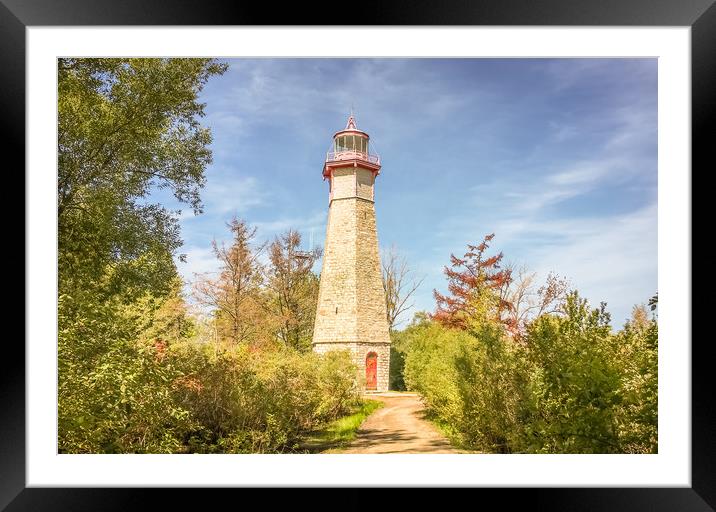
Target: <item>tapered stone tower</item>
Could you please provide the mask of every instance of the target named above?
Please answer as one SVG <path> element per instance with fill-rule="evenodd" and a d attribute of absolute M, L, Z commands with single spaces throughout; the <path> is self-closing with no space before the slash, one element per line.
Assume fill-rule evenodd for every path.
<path fill-rule="evenodd" d="M 389 378 L 390 344 L 376 225 L 374 184 L 381 168 L 379 156 L 369 153 L 369 135 L 357 128 L 352 114 L 344 130 L 337 132 L 323 168 L 323 178 L 329 182 L 329 211 L 313 340 L 314 351 L 321 353 L 338 349 L 348 349 L 364 378 L 366 391 L 387 391 Z"/>

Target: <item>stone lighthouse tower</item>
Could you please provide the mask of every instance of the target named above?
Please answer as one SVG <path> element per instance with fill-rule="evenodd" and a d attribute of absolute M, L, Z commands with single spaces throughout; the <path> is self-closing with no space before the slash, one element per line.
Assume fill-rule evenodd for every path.
<path fill-rule="evenodd" d="M 374 184 L 381 168 L 379 155 L 369 153 L 369 135 L 357 128 L 352 114 L 345 128 L 335 134 L 323 168 L 323 178 L 329 182 L 329 211 L 313 340 L 314 351 L 321 353 L 338 349 L 348 349 L 365 380 L 365 389 L 369 391 L 387 391 L 389 377 L 390 343 L 376 227 Z"/>

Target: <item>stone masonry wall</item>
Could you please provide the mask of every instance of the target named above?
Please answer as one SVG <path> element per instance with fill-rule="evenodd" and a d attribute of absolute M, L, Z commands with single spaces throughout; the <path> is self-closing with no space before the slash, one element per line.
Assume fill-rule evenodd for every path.
<path fill-rule="evenodd" d="M 333 170 L 332 187 L 332 196 L 334 200 L 352 197 L 357 197 L 373 201 L 374 176 L 372 171 L 359 167 L 346 167 Z"/>
<path fill-rule="evenodd" d="M 356 189 L 355 168 L 340 168 L 333 171 L 332 183 L 333 191 L 333 198 L 335 199 L 356 196 Z"/>
<path fill-rule="evenodd" d="M 354 200 L 342 199 L 333 201 L 329 210 L 326 240 L 323 257 L 317 310 L 314 328 L 313 343 L 325 343 L 349 341 L 357 343 L 357 276 L 355 270 L 355 241 L 356 221 Z"/>
<path fill-rule="evenodd" d="M 365 379 L 365 356 L 373 350 L 378 356 L 378 391 L 387 390 L 389 378 L 389 348 L 390 344 L 377 235 L 374 203 L 369 198 L 373 197 L 373 174 L 368 170 L 359 167 L 337 169 L 334 173 L 333 198 L 329 207 L 328 221 L 313 342 L 315 351 L 321 353 L 331 350 L 345 348 L 350 349 L 361 376 Z"/>
<path fill-rule="evenodd" d="M 382 343 L 389 342 L 389 329 L 386 314 L 385 292 L 383 288 L 381 264 L 379 252 L 374 203 L 357 199 L 356 204 L 357 227 L 356 262 L 356 270 L 359 277 L 358 283 L 359 287 L 358 302 L 357 336 L 359 341 L 364 342 Z"/>
<path fill-rule="evenodd" d="M 356 169 L 356 196 L 373 201 L 374 175 L 370 170 L 359 168 Z"/>

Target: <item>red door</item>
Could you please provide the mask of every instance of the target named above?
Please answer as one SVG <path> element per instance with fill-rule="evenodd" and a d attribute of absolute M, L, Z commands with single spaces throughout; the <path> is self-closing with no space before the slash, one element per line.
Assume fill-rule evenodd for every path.
<path fill-rule="evenodd" d="M 369 352 L 366 357 L 366 390 L 377 390 L 377 354 L 374 352 Z"/>

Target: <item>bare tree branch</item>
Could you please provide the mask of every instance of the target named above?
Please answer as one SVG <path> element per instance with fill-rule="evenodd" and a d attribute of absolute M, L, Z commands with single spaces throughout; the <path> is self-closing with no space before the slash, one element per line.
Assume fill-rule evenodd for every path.
<path fill-rule="evenodd" d="M 418 279 L 413 276 L 413 271 L 408 267 L 407 260 L 403 257 L 399 255 L 395 246 L 391 246 L 391 248 L 383 254 L 382 263 L 383 285 L 385 295 L 388 325 L 391 332 L 399 322 L 400 315 L 414 306 L 414 302 L 409 302 L 409 300 L 424 280 L 424 277 Z"/>

